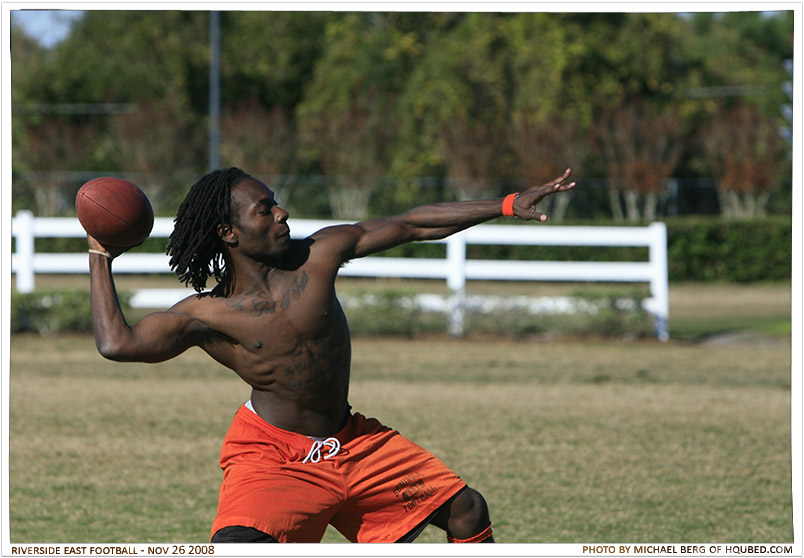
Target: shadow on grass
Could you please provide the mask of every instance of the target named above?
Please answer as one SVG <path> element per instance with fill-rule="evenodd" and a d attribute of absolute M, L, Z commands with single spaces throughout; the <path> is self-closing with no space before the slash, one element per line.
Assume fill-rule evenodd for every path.
<path fill-rule="evenodd" d="M 720 317 L 689 319 L 671 319 L 670 324 L 671 337 L 675 340 L 689 342 L 704 342 L 712 338 L 729 334 L 748 333 L 779 339 L 788 337 L 792 334 L 791 320 L 789 316 L 763 316 L 761 317 Z"/>

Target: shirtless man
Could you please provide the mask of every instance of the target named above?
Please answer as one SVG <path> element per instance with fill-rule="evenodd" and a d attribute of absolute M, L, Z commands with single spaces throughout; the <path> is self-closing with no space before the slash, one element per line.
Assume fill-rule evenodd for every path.
<path fill-rule="evenodd" d="M 351 351 L 348 325 L 333 288 L 339 268 L 346 262 L 408 242 L 439 239 L 502 215 L 545 222 L 547 216 L 536 211 L 536 204 L 546 196 L 573 188 L 569 170 L 553 181 L 501 199 L 426 204 L 401 215 L 324 228 L 305 239 L 291 240 L 287 212 L 280 207 L 267 186 L 236 168 L 216 170 L 197 181 L 179 208 L 167 249 L 172 269 L 198 292 L 164 311 L 150 314 L 129 327 L 121 311 L 112 277 L 112 261 L 125 250 L 106 246 L 89 236 L 92 316 L 97 349 L 104 357 L 117 361 L 156 362 L 168 360 L 197 345 L 252 386 L 251 400 L 239 409 L 223 443 L 220 460 L 224 475 L 212 537 L 213 542 L 319 542 L 328 524 L 332 524 L 351 542 L 411 542 L 429 522 L 445 530 L 450 542 L 494 542 L 486 501 L 434 456 L 377 421 L 352 412 L 348 402 Z M 217 282 L 210 291 L 205 290 L 210 275 Z"/>

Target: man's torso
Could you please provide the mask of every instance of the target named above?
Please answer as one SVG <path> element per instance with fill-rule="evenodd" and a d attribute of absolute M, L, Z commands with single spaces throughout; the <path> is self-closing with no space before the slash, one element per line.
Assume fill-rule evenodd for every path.
<path fill-rule="evenodd" d="M 171 309 L 192 315 L 200 322 L 193 332 L 197 335 L 196 343 L 219 362 L 232 369 L 253 387 L 252 403 L 256 412 L 270 423 L 284 429 L 315 436 L 329 435 L 346 413 L 351 353 L 349 331 L 344 314 L 335 294 L 334 282 L 338 266 L 327 258 L 317 257 L 313 250 L 296 269 L 276 271 L 271 277 L 270 290 L 251 291 L 236 293 L 229 297 L 193 296 L 179 303 Z"/>

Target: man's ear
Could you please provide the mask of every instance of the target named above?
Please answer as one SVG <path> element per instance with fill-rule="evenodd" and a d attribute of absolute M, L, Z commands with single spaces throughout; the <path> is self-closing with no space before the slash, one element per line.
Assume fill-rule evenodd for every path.
<path fill-rule="evenodd" d="M 231 225 L 226 224 L 217 226 L 217 231 L 218 235 L 225 244 L 232 247 L 237 245 L 237 237 Z"/>

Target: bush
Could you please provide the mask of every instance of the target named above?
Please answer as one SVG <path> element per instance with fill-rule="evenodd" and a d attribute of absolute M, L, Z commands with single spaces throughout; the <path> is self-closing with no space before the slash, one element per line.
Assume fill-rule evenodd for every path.
<path fill-rule="evenodd" d="M 792 220 L 785 218 L 768 218 L 742 221 L 717 219 L 683 219 L 668 221 L 668 274 L 671 282 L 690 281 L 754 282 L 791 280 L 792 270 Z"/>
<path fill-rule="evenodd" d="M 521 309 L 485 313 L 466 312 L 466 333 L 494 334 L 517 337 L 538 334 L 557 334 L 604 337 L 609 338 L 646 338 L 654 335 L 653 318 L 641 308 L 642 298 L 638 293 L 633 296 L 589 291 L 576 291 L 572 296 L 577 307 L 590 309 L 573 313 L 533 314 Z"/>
<path fill-rule="evenodd" d="M 11 292 L 10 324 L 12 333 L 29 332 L 36 332 L 42 335 L 48 335 L 56 333 L 85 333 L 92 332 L 92 324 L 90 300 L 90 294 L 88 290 L 55 290 L 51 291 L 39 291 L 24 294 Z M 128 310 L 128 305 L 131 295 L 127 293 L 120 293 L 119 296 L 124 312 Z"/>
<path fill-rule="evenodd" d="M 466 333 L 490 334 L 516 337 L 551 332 L 575 335 L 591 335 L 607 337 L 648 337 L 653 335 L 652 319 L 641 307 L 642 292 L 635 289 L 624 294 L 622 290 L 580 289 L 570 295 L 580 308 L 589 308 L 593 311 L 564 314 L 534 314 L 522 308 L 477 311 L 470 308 L 466 311 L 464 324 Z M 428 333 L 446 334 L 448 320 L 445 313 L 423 309 L 415 301 L 416 292 L 392 289 L 362 293 L 341 297 L 352 334 L 366 336 L 402 336 L 411 338 Z M 11 329 L 12 333 L 33 332 L 45 335 L 60 333 L 92 333 L 90 294 L 88 290 L 50 290 L 25 294 L 11 293 Z M 131 293 L 122 292 L 119 296 L 124 313 L 129 314 Z"/>
<path fill-rule="evenodd" d="M 352 297 L 342 297 L 341 301 L 344 305 L 344 310 L 349 322 L 349 329 L 354 335 L 375 336 L 402 336 L 411 338 L 424 333 L 444 333 L 447 327 L 447 319 L 445 314 L 425 311 L 413 303 L 413 297 L 410 293 L 394 290 L 358 294 Z"/>
<path fill-rule="evenodd" d="M 612 337 L 644 338 L 654 334 L 652 317 L 641 308 L 643 293 L 635 289 L 625 294 L 621 290 L 585 289 L 572 293 L 573 306 L 582 310 L 574 313 L 553 313 L 535 314 L 526 308 L 518 307 L 489 310 L 466 308 L 464 319 L 464 334 L 486 334 L 519 337 L 536 334 L 551 333 Z M 428 333 L 444 334 L 447 330 L 447 317 L 445 313 L 423 309 L 415 300 L 415 293 L 393 290 L 387 290 L 342 298 L 352 334 L 365 336 L 388 335 L 411 337 Z"/>

